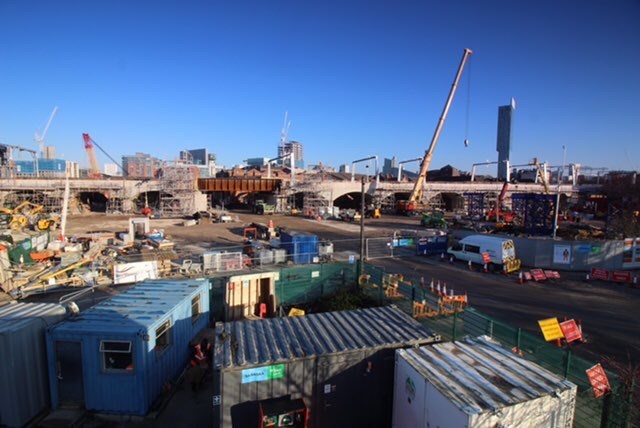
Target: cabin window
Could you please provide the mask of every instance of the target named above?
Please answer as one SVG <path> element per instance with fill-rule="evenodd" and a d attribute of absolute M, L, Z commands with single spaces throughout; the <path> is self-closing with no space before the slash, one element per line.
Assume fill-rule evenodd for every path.
<path fill-rule="evenodd" d="M 133 371 L 133 365 L 132 342 L 128 341 L 100 341 L 100 351 L 102 355 L 104 369 L 110 371 Z"/>
<path fill-rule="evenodd" d="M 452 245 L 452 251 L 462 251 L 462 245 L 458 243 L 456 243 Z"/>
<path fill-rule="evenodd" d="M 480 254 L 480 247 L 475 245 L 465 244 L 465 251 L 467 252 Z"/>
<path fill-rule="evenodd" d="M 171 331 L 171 321 L 167 319 L 161 326 L 156 329 L 156 340 L 155 338 L 156 345 L 155 347 L 156 351 L 161 352 L 167 348 L 171 343 L 170 337 Z"/>
<path fill-rule="evenodd" d="M 196 322 L 200 316 L 201 312 L 201 295 L 199 294 L 192 298 L 191 303 L 192 314 L 191 318 L 193 324 Z"/>

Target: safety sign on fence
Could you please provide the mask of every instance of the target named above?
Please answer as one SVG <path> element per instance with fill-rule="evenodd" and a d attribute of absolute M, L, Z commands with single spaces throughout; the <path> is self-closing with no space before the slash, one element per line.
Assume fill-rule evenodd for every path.
<path fill-rule="evenodd" d="M 610 391 L 610 385 L 606 373 L 599 363 L 586 370 L 587 377 L 592 387 L 595 397 L 598 398 L 604 395 Z"/>
<path fill-rule="evenodd" d="M 547 319 L 539 320 L 538 323 L 540 327 L 544 337 L 546 341 L 551 341 L 564 338 L 564 335 L 557 318 L 549 318 Z"/>

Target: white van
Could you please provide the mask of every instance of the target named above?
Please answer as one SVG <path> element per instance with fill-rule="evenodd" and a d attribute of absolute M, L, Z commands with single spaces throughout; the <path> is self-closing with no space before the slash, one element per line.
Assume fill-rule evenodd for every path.
<path fill-rule="evenodd" d="M 448 248 L 447 253 L 457 259 L 467 261 L 478 264 L 483 264 L 488 260 L 492 264 L 503 270 L 506 265 L 506 272 L 513 272 L 520 269 L 521 262 L 516 257 L 514 242 L 510 239 L 495 236 L 479 235 L 471 235 L 464 238 L 452 246 Z"/>

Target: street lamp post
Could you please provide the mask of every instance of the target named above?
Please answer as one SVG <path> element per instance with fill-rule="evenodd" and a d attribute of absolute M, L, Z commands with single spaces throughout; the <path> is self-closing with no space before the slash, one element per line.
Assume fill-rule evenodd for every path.
<path fill-rule="evenodd" d="M 553 239 L 555 239 L 557 235 L 558 221 L 560 202 L 560 188 L 563 174 L 566 160 L 566 146 L 564 145 L 562 146 L 563 152 L 563 159 L 562 166 L 558 174 L 557 181 L 558 179 L 557 186 L 557 191 L 556 202 L 554 210 L 555 211 L 554 220 L 553 235 Z"/>

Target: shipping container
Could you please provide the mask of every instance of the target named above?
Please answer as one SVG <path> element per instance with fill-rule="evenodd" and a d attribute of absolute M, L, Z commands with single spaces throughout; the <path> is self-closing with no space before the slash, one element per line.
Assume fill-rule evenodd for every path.
<path fill-rule="evenodd" d="M 418 235 L 416 242 L 416 255 L 439 255 L 447 252 L 448 244 L 448 235 L 446 232 L 438 231 L 434 231 Z"/>
<path fill-rule="evenodd" d="M 17 427 L 25 425 L 49 407 L 49 382 L 45 336 L 45 328 L 62 320 L 66 313 L 64 306 L 51 303 L 16 303 L 0 306 L 0 426 Z"/>
<path fill-rule="evenodd" d="M 209 324 L 209 281 L 195 279 L 191 280 L 163 280 L 143 282 L 47 330 L 47 344 L 52 407 L 71 405 L 100 413 L 144 416 L 166 386 L 183 371 L 190 357 L 190 341 Z"/>
<path fill-rule="evenodd" d="M 318 261 L 318 248 L 319 240 L 317 236 L 307 232 L 289 231 L 281 231 L 280 236 L 280 246 L 287 251 L 288 259 L 297 264 L 304 264 L 316 262 Z"/>
<path fill-rule="evenodd" d="M 487 335 L 456 342 L 443 343 L 414 349 L 397 350 L 393 402 L 393 428 L 419 428 L 436 427 L 467 428 L 504 426 L 523 427 L 571 427 L 573 423 L 577 386 L 504 348 Z"/>
<path fill-rule="evenodd" d="M 391 425 L 394 360 L 394 349 L 419 346 L 439 341 L 438 337 L 394 305 L 375 308 L 313 314 L 302 316 L 239 321 L 217 324 L 214 350 L 213 399 L 213 416 L 214 428 L 242 428 L 260 425 L 260 405 L 271 400 L 288 401 L 302 400 L 309 411 L 309 427 L 348 427 L 387 428 Z M 291 420 L 296 414 L 290 414 L 281 418 Z M 274 418 L 280 415 L 269 415 Z"/>

